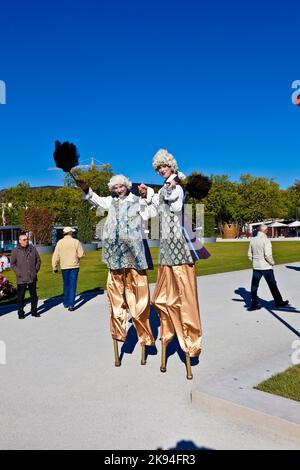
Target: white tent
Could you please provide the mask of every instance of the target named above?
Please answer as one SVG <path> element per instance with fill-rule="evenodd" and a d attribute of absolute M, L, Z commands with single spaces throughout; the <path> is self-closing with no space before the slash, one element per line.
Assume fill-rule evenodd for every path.
<path fill-rule="evenodd" d="M 282 227 L 287 227 L 288 225 L 283 223 L 277 222 L 275 222 L 267 226 L 274 228 L 273 227 L 275 228 Z"/>
<path fill-rule="evenodd" d="M 289 224 L 288 225 L 288 226 L 293 228 L 294 227 L 300 227 L 300 221 L 297 220 Z"/>
<path fill-rule="evenodd" d="M 275 222 L 267 226 L 272 228 L 272 239 L 274 236 L 274 228 L 279 228 L 286 227 L 289 225 L 279 222 Z"/>
<path fill-rule="evenodd" d="M 297 238 L 299 236 L 298 232 L 298 228 L 300 227 L 300 221 L 297 220 L 293 222 L 288 225 L 291 228 L 296 228 L 296 236 Z"/>

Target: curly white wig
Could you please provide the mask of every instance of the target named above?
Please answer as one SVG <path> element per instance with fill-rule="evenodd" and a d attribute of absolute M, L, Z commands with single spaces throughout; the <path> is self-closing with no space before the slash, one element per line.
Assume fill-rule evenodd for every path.
<path fill-rule="evenodd" d="M 168 166 L 172 169 L 173 173 L 177 173 L 178 171 L 178 167 L 177 162 L 173 155 L 169 153 L 166 149 L 159 149 L 157 153 L 155 155 L 153 159 L 153 163 L 152 164 L 155 170 L 156 170 L 161 166 Z"/>
<path fill-rule="evenodd" d="M 123 185 L 129 190 L 131 189 L 132 185 L 131 181 L 128 178 L 121 174 L 117 175 L 114 175 L 110 180 L 108 183 L 109 190 L 113 192 L 114 186 L 119 185 Z"/>

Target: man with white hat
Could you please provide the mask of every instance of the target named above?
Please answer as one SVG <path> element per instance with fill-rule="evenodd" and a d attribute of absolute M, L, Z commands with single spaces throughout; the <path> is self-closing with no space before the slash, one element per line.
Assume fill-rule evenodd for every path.
<path fill-rule="evenodd" d="M 262 223 L 257 229 L 257 235 L 251 239 L 248 251 L 248 257 L 253 266 L 253 271 L 251 287 L 251 305 L 249 309 L 251 311 L 260 309 L 261 307 L 258 303 L 258 298 L 257 294 L 260 281 L 262 277 L 264 277 L 269 287 L 275 302 L 276 308 L 281 308 L 287 306 L 290 302 L 287 300 L 283 300 L 277 285 L 274 274 L 273 267 L 275 264 L 272 253 L 272 245 L 267 235 L 268 226 Z"/>
<path fill-rule="evenodd" d="M 78 239 L 73 238 L 73 231 L 72 227 L 65 227 L 63 230 L 64 239 L 59 240 L 55 248 L 52 259 L 52 265 L 54 274 L 58 272 L 58 264 L 60 263 L 63 279 L 64 301 L 64 307 L 70 311 L 74 311 L 77 283 L 80 265 L 80 259 L 85 255 L 81 244 Z"/>
<path fill-rule="evenodd" d="M 110 310 L 110 328 L 114 345 L 115 365 L 120 366 L 118 347 L 118 341 L 124 342 L 127 335 L 128 320 L 130 311 L 132 318 L 142 350 L 141 364 L 146 364 L 145 346 L 154 346 L 154 338 L 151 330 L 149 318 L 150 314 L 150 295 L 146 270 L 153 268 L 150 252 L 144 236 L 144 222 L 149 218 L 146 205 L 141 205 L 141 198 L 131 193 L 132 183 L 123 175 L 114 175 L 107 184 L 113 196 L 102 197 L 93 192 L 84 181 L 80 180 L 76 183 L 84 191 L 84 198 L 96 207 L 109 212 L 103 230 L 102 258 L 109 268 L 107 283 L 107 292 Z"/>

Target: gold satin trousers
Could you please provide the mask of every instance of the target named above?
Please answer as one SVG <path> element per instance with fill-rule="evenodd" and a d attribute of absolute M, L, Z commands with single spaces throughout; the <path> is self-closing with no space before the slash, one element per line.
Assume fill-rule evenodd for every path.
<path fill-rule="evenodd" d="M 198 300 L 196 273 L 194 265 L 183 265 L 171 266 L 161 265 L 158 269 L 157 281 L 153 297 L 152 304 L 159 315 L 161 323 L 160 330 L 160 337 L 163 344 L 166 345 L 171 341 L 176 333 L 180 345 L 183 351 L 191 357 L 195 357 L 199 356 L 201 349 L 202 332 Z"/>
<path fill-rule="evenodd" d="M 150 313 L 150 297 L 148 280 L 146 272 L 130 268 L 118 270 L 109 270 L 107 281 L 107 293 L 109 302 L 110 316 L 110 329 L 112 338 L 121 341 L 125 341 L 127 333 L 127 324 L 129 316 L 129 311 L 131 312 L 133 323 L 135 327 L 140 344 L 149 346 L 154 345 L 155 341 L 152 332 L 149 319 Z"/>

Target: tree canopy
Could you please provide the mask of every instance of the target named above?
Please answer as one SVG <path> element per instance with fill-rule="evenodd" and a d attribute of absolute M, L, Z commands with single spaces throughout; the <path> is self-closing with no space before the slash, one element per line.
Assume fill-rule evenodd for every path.
<path fill-rule="evenodd" d="M 271 178 L 254 176 L 248 173 L 240 176 L 239 181 L 231 181 L 228 175 L 211 175 L 212 186 L 207 196 L 199 201 L 194 200 L 190 202 L 200 202 L 204 204 L 206 214 L 213 216 L 217 224 L 226 222 L 243 224 L 261 221 L 266 219 L 285 218 L 300 218 L 300 181 L 296 180 L 293 186 L 286 189 L 281 189 L 278 183 Z M 23 212 L 28 208 L 44 208 L 52 211 L 55 224 L 70 225 L 76 225 L 81 209 L 82 192 L 76 187 L 72 178 L 67 175 L 64 187 L 54 188 L 30 188 L 29 183 L 23 182 L 14 187 L 6 189 L 1 193 L 2 201 L 5 205 L 7 224 L 17 225 L 21 224 Z M 77 168 L 73 171 L 76 177 L 85 180 L 94 191 L 104 196 L 109 195 L 107 183 L 114 173 L 109 165 L 104 165 L 100 168 L 91 168 L 87 171 Z M 91 211 L 92 227 L 96 226 L 98 219 L 95 211 Z"/>

